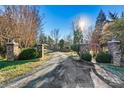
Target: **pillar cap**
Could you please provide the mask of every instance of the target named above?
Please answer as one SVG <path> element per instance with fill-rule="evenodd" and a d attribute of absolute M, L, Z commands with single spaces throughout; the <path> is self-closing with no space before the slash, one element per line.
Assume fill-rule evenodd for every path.
<path fill-rule="evenodd" d="M 110 41 L 107 42 L 109 43 L 120 43 L 120 41 L 114 40 Z"/>
<path fill-rule="evenodd" d="M 11 42 L 7 42 L 7 45 L 18 45 L 18 43 L 16 43 L 13 39 Z"/>
<path fill-rule="evenodd" d="M 113 36 L 111 41 L 108 41 L 108 43 L 120 43 L 119 39 L 118 41 L 117 38 L 114 36 Z"/>

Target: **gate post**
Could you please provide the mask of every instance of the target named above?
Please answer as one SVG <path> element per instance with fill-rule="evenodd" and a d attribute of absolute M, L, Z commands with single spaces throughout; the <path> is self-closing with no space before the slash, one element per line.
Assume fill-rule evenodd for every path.
<path fill-rule="evenodd" d="M 121 58 L 121 52 L 120 45 L 120 41 L 118 41 L 114 39 L 110 40 L 112 41 L 108 41 L 108 48 L 110 53 L 112 57 L 112 63 L 117 66 L 120 66 Z"/>
<path fill-rule="evenodd" d="M 37 44 L 37 51 L 41 53 L 43 59 L 44 57 L 44 44 Z"/>
<path fill-rule="evenodd" d="M 12 42 L 8 42 L 6 45 L 7 56 L 7 60 L 10 61 L 15 61 L 13 60 L 18 59 L 18 54 L 19 56 L 20 51 L 18 43 L 15 43 L 13 39 Z"/>

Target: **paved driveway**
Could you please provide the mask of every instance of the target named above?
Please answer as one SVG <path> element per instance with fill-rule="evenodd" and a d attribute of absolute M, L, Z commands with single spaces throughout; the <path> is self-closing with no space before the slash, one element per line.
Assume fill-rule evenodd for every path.
<path fill-rule="evenodd" d="M 93 66 L 82 62 L 83 63 L 81 63 L 70 58 L 66 55 L 64 55 L 64 53 L 59 52 L 55 52 L 54 54 L 53 52 L 53 57 L 47 62 L 41 66 L 38 70 L 31 74 L 22 78 L 15 80 L 4 86 L 5 87 L 15 87 L 32 88 L 36 88 L 34 87 L 41 88 L 84 88 L 103 87 L 111 87 L 109 86 L 94 74 L 92 70 Z"/>

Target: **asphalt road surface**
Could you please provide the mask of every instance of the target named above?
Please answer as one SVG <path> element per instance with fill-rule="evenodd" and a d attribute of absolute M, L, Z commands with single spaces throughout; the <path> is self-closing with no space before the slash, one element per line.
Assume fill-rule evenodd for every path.
<path fill-rule="evenodd" d="M 92 70 L 93 66 L 82 62 L 82 63 L 79 62 L 72 59 L 63 53 L 59 52 L 54 52 L 53 55 L 53 57 L 47 62 L 41 66 L 39 70 L 35 71 L 35 73 L 29 74 L 29 75 L 9 83 L 4 86 L 4 87 L 15 88 L 95 88 L 93 87 L 100 88 L 109 88 L 110 86 L 108 85 L 94 74 Z"/>

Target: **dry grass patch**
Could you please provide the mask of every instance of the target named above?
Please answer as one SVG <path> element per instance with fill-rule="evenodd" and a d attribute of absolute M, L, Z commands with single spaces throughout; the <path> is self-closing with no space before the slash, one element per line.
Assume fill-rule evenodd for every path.
<path fill-rule="evenodd" d="M 79 55 L 75 52 L 73 51 L 69 52 L 64 52 L 65 55 L 69 56 L 73 56 L 74 57 Z"/>

